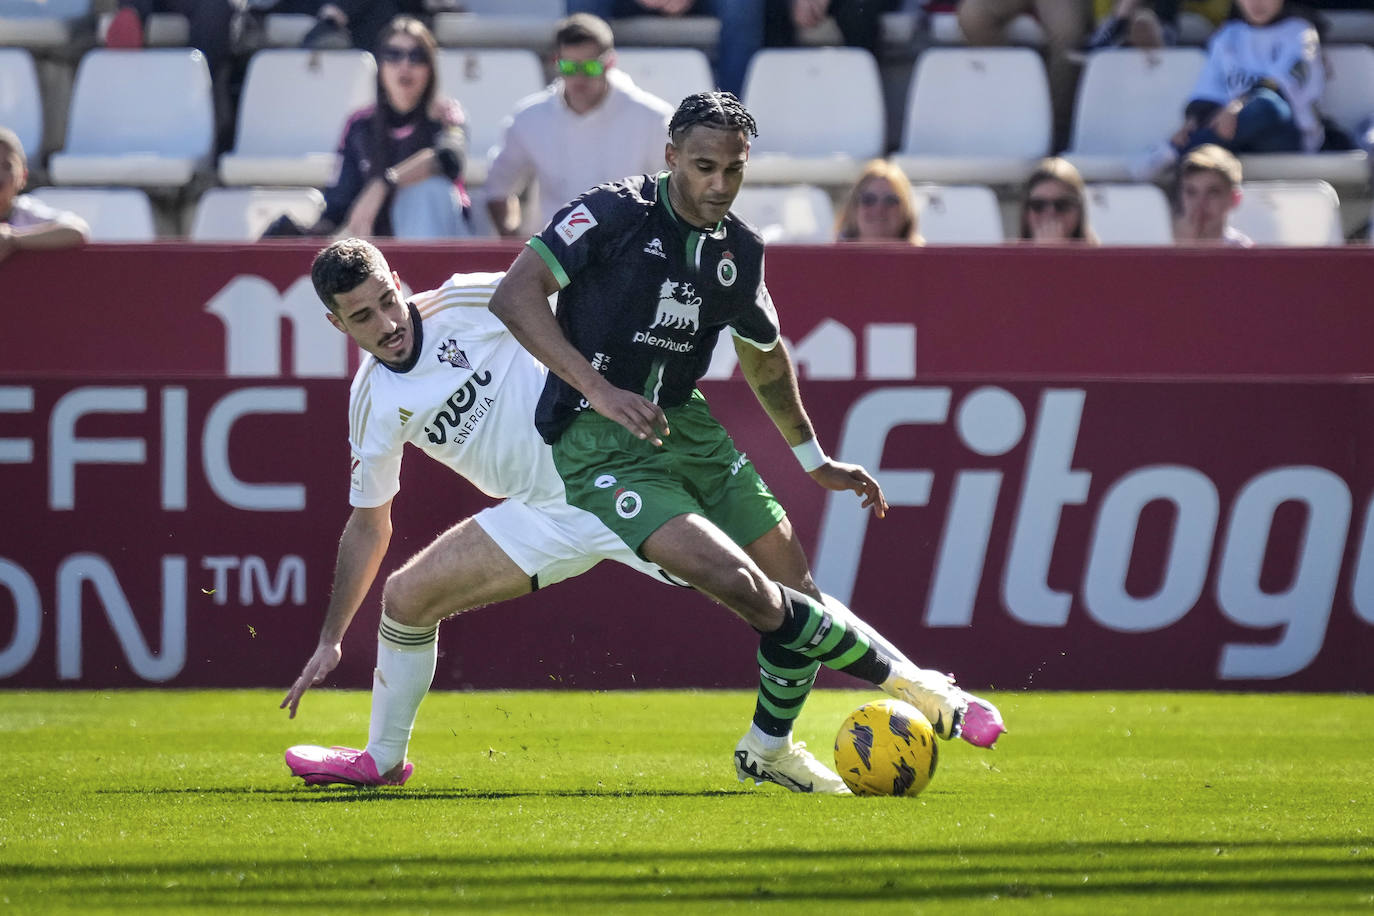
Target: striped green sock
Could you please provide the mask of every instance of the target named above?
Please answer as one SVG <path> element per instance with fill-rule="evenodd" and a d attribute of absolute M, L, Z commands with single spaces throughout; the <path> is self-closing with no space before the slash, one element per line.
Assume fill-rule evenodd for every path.
<path fill-rule="evenodd" d="M 843 618 L 832 614 L 826 607 L 795 590 L 778 583 L 783 595 L 786 616 L 781 627 L 773 633 L 765 634 L 763 640 L 817 661 L 832 669 L 841 671 L 876 685 L 886 680 L 892 668 L 892 658 L 870 639 L 861 627 L 852 626 Z"/>
<path fill-rule="evenodd" d="M 783 647 L 765 638 L 761 642 L 757 656 L 759 664 L 759 687 L 753 721 L 764 734 L 780 737 L 790 734 L 793 723 L 799 715 L 815 681 L 820 663 Z"/>

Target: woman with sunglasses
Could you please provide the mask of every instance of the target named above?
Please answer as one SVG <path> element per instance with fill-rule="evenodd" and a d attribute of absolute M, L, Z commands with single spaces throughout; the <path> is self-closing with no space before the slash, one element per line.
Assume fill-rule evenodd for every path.
<path fill-rule="evenodd" d="M 866 165 L 849 194 L 836 222 L 836 241 L 896 242 L 919 246 L 925 243 L 918 230 L 918 214 L 915 208 L 910 182 L 900 168 L 885 159 L 873 159 Z"/>
<path fill-rule="evenodd" d="M 467 222 L 468 199 L 461 180 L 467 150 L 463 113 L 457 102 L 437 95 L 437 42 L 428 28 L 414 17 L 398 16 L 380 32 L 376 54 L 378 66 L 376 103 L 352 114 L 340 145 L 341 167 L 335 183 L 324 192 L 327 207 L 312 233 L 349 237 L 444 238 L 471 235 Z"/>
<path fill-rule="evenodd" d="M 1085 206 L 1085 185 L 1077 169 L 1064 158 L 1052 157 L 1041 161 L 1024 186 L 1019 224 L 1019 238 L 1038 244 L 1080 243 L 1091 245 L 1100 244 L 1097 236 L 1090 228 Z"/>

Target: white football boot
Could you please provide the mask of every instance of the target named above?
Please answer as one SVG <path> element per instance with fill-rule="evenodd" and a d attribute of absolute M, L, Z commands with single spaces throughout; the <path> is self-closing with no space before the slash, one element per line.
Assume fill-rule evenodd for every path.
<path fill-rule="evenodd" d="M 841 778 L 818 760 L 807 750 L 804 742 L 790 742 L 787 747 L 772 752 L 760 746 L 754 739 L 752 731 L 745 734 L 736 747 L 734 758 L 739 781 L 753 780 L 756 786 L 769 781 L 794 792 L 839 795 L 852 794 Z"/>
<path fill-rule="evenodd" d="M 993 704 L 957 688 L 951 676 L 910 665 L 895 666 L 889 677 L 881 686 L 889 695 L 909 703 L 922 712 L 930 722 L 936 734 L 943 739 L 961 738 L 978 747 L 992 747 L 1000 735 L 1006 730 L 1000 713 Z"/>

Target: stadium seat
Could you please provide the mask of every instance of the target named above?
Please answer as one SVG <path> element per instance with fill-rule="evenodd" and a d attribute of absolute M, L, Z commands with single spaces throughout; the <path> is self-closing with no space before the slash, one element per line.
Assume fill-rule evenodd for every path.
<path fill-rule="evenodd" d="M 925 51 L 918 59 L 910 83 L 900 150 L 891 158 L 915 181 L 945 183 L 1017 183 L 1028 177 L 1037 161 L 1049 153 L 1051 134 L 1051 114 L 1048 84 L 1040 54 L 1027 48 L 936 48 Z"/>
<path fill-rule="evenodd" d="M 542 89 L 545 83 L 542 65 L 535 51 L 521 49 L 441 49 L 438 68 L 441 94 L 458 100 L 464 110 L 467 121 L 469 156 L 465 179 L 470 185 L 484 182 L 490 155 L 501 139 L 503 121 L 512 111 L 518 101 Z"/>
<path fill-rule="evenodd" d="M 967 245 L 1000 244 L 1004 241 L 1003 221 L 996 194 L 990 188 L 980 185 L 945 185 L 927 184 L 913 187 L 914 202 L 919 213 L 918 227 L 921 235 L 928 244 Z"/>
<path fill-rule="evenodd" d="M 133 242 L 154 241 L 157 236 L 152 207 L 146 191 L 135 188 L 106 188 L 42 187 L 31 192 L 34 197 L 51 207 L 72 212 L 82 217 L 89 224 L 91 240 L 97 242 Z"/>
<path fill-rule="evenodd" d="M 92 14 L 92 0 L 0 0 L 0 43 L 38 50 L 58 51 L 71 49 L 79 31 Z"/>
<path fill-rule="evenodd" d="M 741 190 L 731 210 L 758 229 L 767 243 L 823 243 L 832 241 L 835 215 L 829 195 L 822 188 L 812 185 L 770 186 L 746 185 Z"/>
<path fill-rule="evenodd" d="M 631 46 L 670 47 L 689 47 L 711 52 L 717 47 L 720 30 L 720 20 L 715 16 L 675 16 L 669 17 L 645 15 L 614 19 L 610 22 L 618 49 Z"/>
<path fill-rule="evenodd" d="M 39 82 L 34 59 L 28 50 L 23 48 L 0 48 L 0 124 L 10 128 L 17 134 L 31 168 L 39 162 L 43 136 L 43 115 Z"/>
<path fill-rule="evenodd" d="M 197 204 L 189 236 L 190 240 L 200 242 L 223 241 L 253 241 L 259 239 L 267 226 L 284 213 L 291 215 L 300 226 L 312 226 L 323 212 L 325 204 L 322 192 L 313 188 L 253 187 L 249 188 L 211 188 L 203 194 Z"/>
<path fill-rule="evenodd" d="M 667 102 L 675 109 L 687 95 L 710 91 L 716 86 L 708 58 L 703 51 L 695 48 L 657 48 L 641 47 L 617 49 L 618 66 L 642 88 Z"/>
<path fill-rule="evenodd" d="M 1355 43 L 1374 44 L 1374 10 L 1366 10 L 1348 9 L 1344 10 L 1326 9 L 1321 12 L 1330 26 L 1324 41 L 1329 45 L 1344 43 Z"/>
<path fill-rule="evenodd" d="M 461 5 L 464 12 L 446 12 L 435 14 L 433 30 L 440 45 L 462 47 L 551 49 L 557 21 L 566 15 L 564 0 L 468 0 Z"/>
<path fill-rule="evenodd" d="M 1244 182 L 1241 204 L 1232 212 L 1230 223 L 1259 244 L 1295 246 L 1331 246 L 1344 244 L 1338 195 L 1329 183 L 1319 180 L 1286 182 L 1280 181 Z"/>
<path fill-rule="evenodd" d="M 753 55 L 743 87 L 744 101 L 760 125 L 760 136 L 754 140 L 750 160 L 750 179 L 762 183 L 808 183 L 840 186 L 854 181 L 866 161 L 881 155 L 885 129 L 885 116 L 881 83 L 876 62 L 868 51 L 855 48 L 807 48 L 799 49 L 764 49 Z M 818 124 L 817 112 L 825 112 L 824 124 Z"/>
<path fill-rule="evenodd" d="M 1374 49 L 1367 45 L 1328 45 L 1324 49 L 1328 64 L 1327 84 L 1322 103 L 1322 113 L 1354 136 L 1363 120 L 1374 114 Z M 1328 152 L 1308 154 L 1254 154 L 1241 157 L 1246 179 L 1257 180 L 1275 179 L 1282 180 L 1321 179 L 1343 186 L 1365 186 L 1369 180 L 1370 168 L 1367 154 L 1360 150 L 1345 152 Z"/>
<path fill-rule="evenodd" d="M 295 49 L 300 48 L 306 36 L 317 23 L 316 17 L 308 14 L 292 13 L 269 13 L 263 19 L 263 27 L 261 35 L 261 46 L 265 48 L 282 48 Z"/>
<path fill-rule="evenodd" d="M 1201 49 L 1180 47 L 1156 50 L 1112 49 L 1090 54 L 1079 82 L 1069 150 L 1064 154 L 1079 170 L 1086 181 L 1124 181 L 1130 179 L 1129 164 L 1134 157 L 1173 134 L 1182 123 L 1184 107 L 1207 58 Z"/>
<path fill-rule="evenodd" d="M 214 119 L 210 75 L 202 53 L 193 49 L 114 50 L 94 49 L 83 57 L 76 73 L 64 150 L 53 154 L 48 165 L 55 184 L 113 184 L 152 187 L 180 187 L 210 165 L 214 140 Z"/>
<path fill-rule="evenodd" d="M 235 150 L 220 157 L 219 179 L 226 185 L 278 185 L 324 187 L 331 181 L 336 167 L 337 149 L 349 114 L 375 101 L 376 66 L 371 53 L 354 50 L 311 51 L 298 49 L 268 49 L 255 53 L 249 62 L 240 99 Z"/>
<path fill-rule="evenodd" d="M 1170 204 L 1163 191 L 1153 183 L 1130 184 L 1095 184 L 1088 187 L 1086 213 L 1090 226 L 1104 245 L 1168 246 L 1174 243 Z"/>

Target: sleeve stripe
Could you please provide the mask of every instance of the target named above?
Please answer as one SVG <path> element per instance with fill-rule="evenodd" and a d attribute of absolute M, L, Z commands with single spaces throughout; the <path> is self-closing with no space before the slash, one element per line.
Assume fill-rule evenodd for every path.
<path fill-rule="evenodd" d="M 526 244 L 538 254 L 553 274 L 558 284 L 560 289 L 564 288 L 570 283 L 570 279 L 563 267 L 556 257 L 542 240 L 537 236 L 531 238 Z"/>

